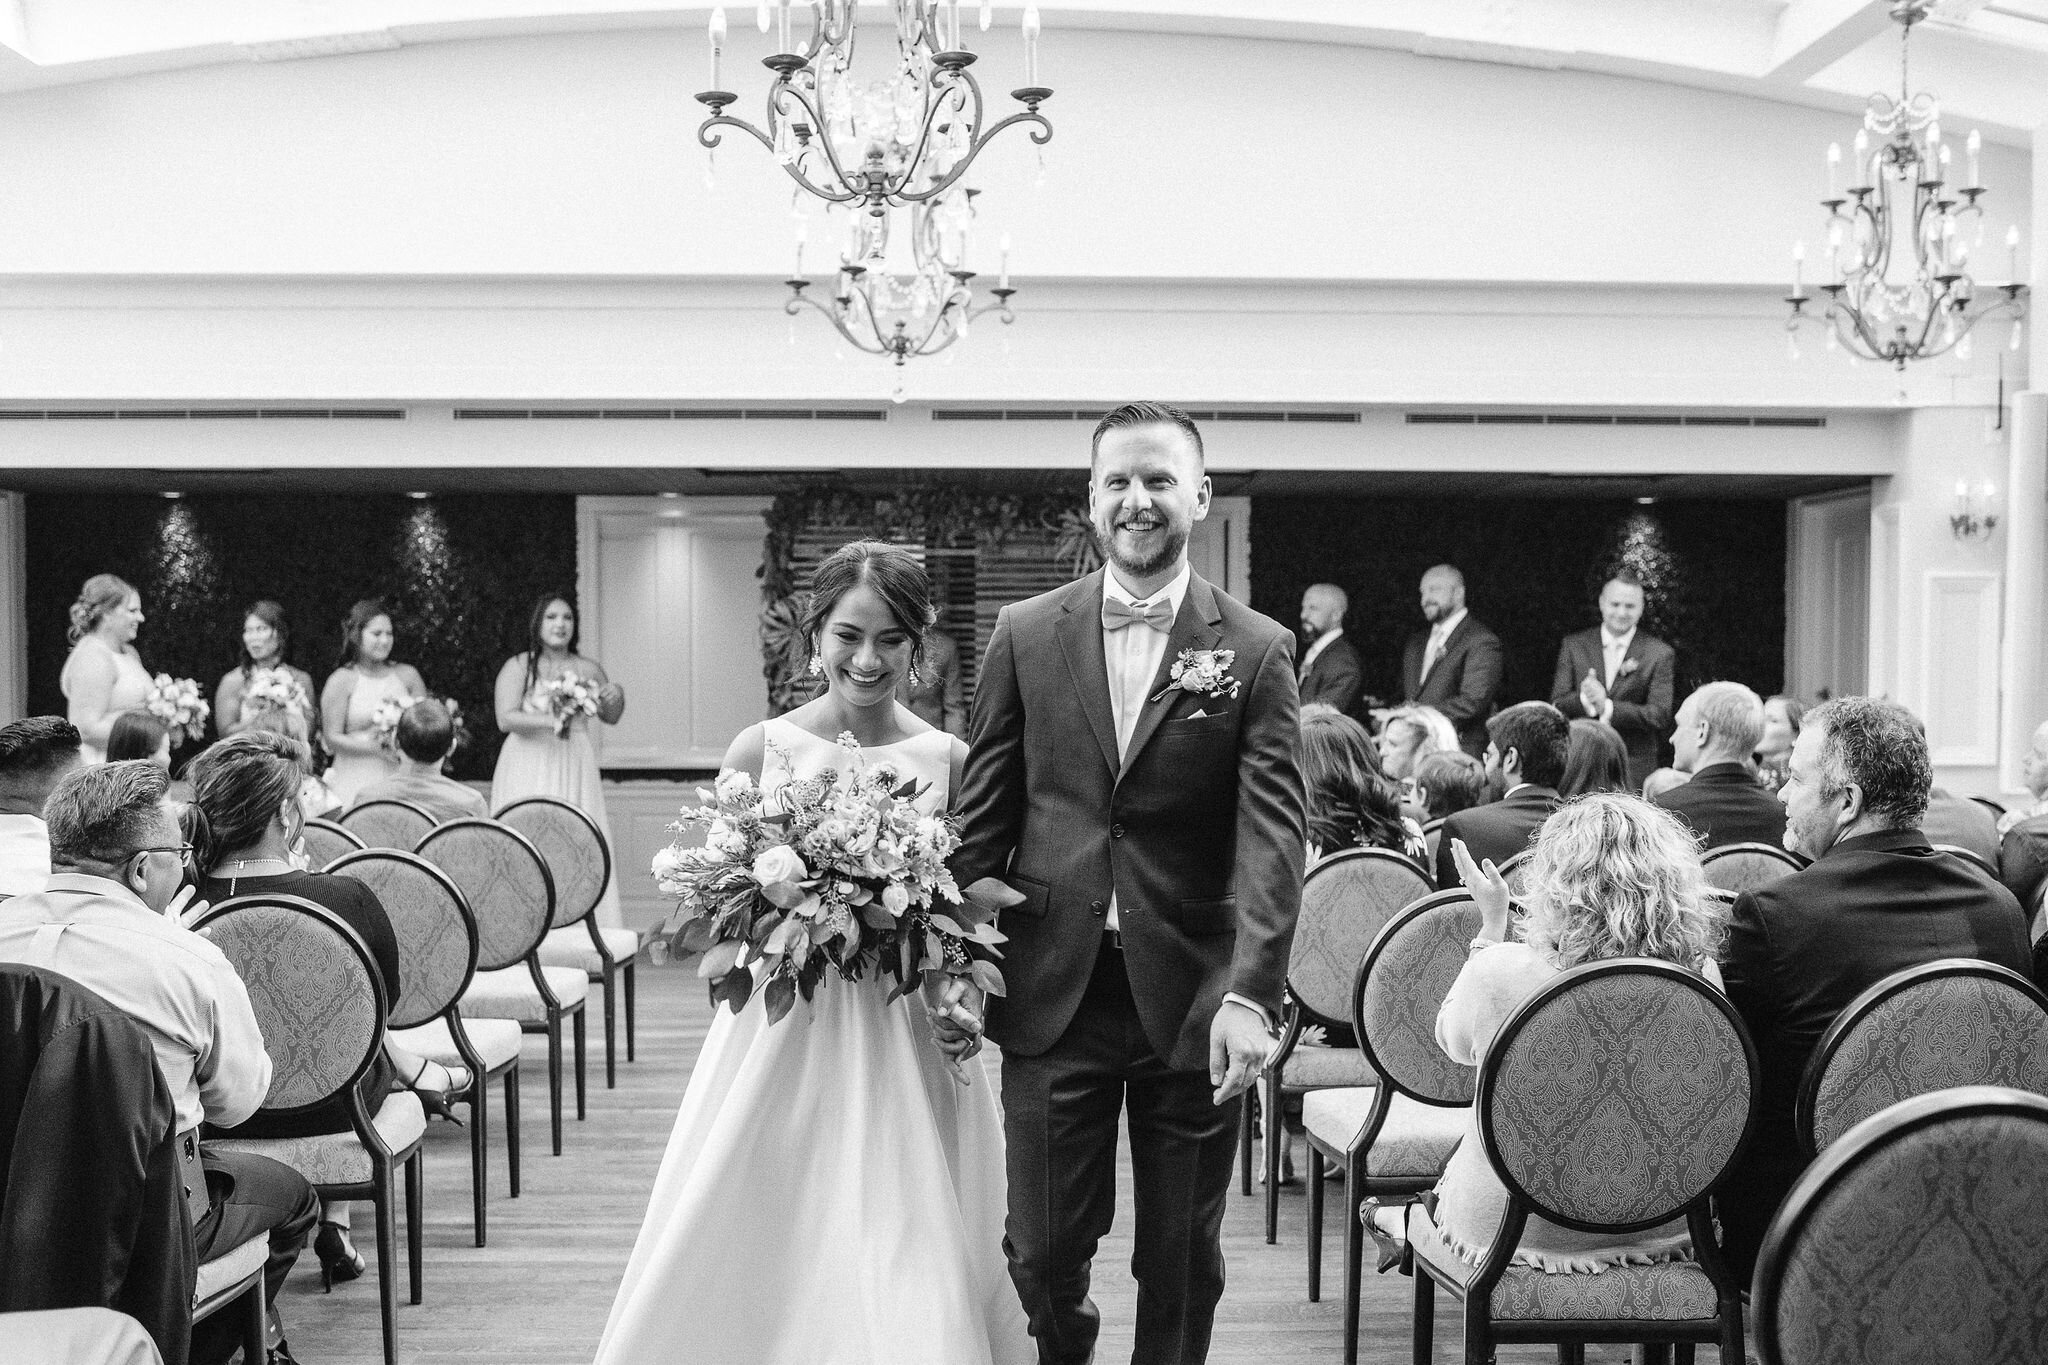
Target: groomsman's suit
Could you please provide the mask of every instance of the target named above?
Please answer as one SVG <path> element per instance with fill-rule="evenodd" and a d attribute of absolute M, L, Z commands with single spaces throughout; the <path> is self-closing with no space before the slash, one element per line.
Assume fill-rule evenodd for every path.
<path fill-rule="evenodd" d="M 1363 691 L 1363 668 L 1357 650 L 1341 632 L 1309 646 L 1299 677 L 1299 704 L 1321 703 L 1329 705 L 1346 714 L 1351 714 Z"/>
<path fill-rule="evenodd" d="M 1100 1318 L 1087 1293 L 1091 1255 L 1112 1224 L 1119 1111 L 1127 1112 L 1138 1205 L 1133 1267 L 1139 1286 L 1135 1363 L 1203 1361 L 1224 1276 L 1219 1232 L 1232 1165 L 1239 1100 L 1214 1105 L 1208 1068 L 1211 1024 L 1227 995 L 1277 1019 L 1303 875 L 1304 834 L 1293 633 L 1186 571 L 1162 654 L 1142 692 L 1127 661 L 1158 645 L 1145 620 L 1112 626 L 1105 619 L 1105 571 L 1001 611 L 979 674 L 959 808 L 964 840 L 953 865 L 962 886 L 994 874 L 1026 898 L 1001 914 L 1007 997 L 990 1001 L 987 1034 L 1002 1047 L 1010 1210 L 1005 1251 L 1046 1365 L 1078 1365 L 1092 1359 Z M 1230 650 L 1237 695 L 1204 695 L 1171 687 L 1170 666 L 1187 650 Z M 1174 584 L 1152 595 L 1162 625 Z"/>
<path fill-rule="evenodd" d="M 1630 783 L 1636 791 L 1659 764 L 1660 746 L 1673 727 L 1675 654 L 1667 644 L 1637 627 L 1633 632 L 1618 664 L 1609 669 L 1601 626 L 1568 635 L 1562 643 L 1553 680 L 1552 703 L 1570 719 L 1588 716 L 1579 698 L 1579 687 L 1589 671 L 1602 679 L 1613 707 L 1609 721 L 1620 734 L 1628 749 Z"/>
<path fill-rule="evenodd" d="M 1494 712 L 1504 664 L 1501 642 L 1493 631 L 1468 613 L 1459 620 L 1444 640 L 1440 653 L 1433 660 L 1427 657 L 1431 631 L 1416 631 L 1405 644 L 1403 660 L 1403 695 L 1408 703 L 1433 707 L 1452 721 L 1464 751 L 1476 757 L 1483 755 L 1487 742 L 1486 721 Z"/>

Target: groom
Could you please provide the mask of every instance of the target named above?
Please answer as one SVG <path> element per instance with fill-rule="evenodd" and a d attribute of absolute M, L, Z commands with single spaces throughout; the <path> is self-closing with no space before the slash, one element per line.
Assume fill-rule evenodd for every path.
<path fill-rule="evenodd" d="M 988 1034 L 1002 1046 L 1009 1206 L 1005 1252 L 1044 1365 L 1081 1365 L 1091 1359 L 1101 1319 L 1088 1294 L 1092 1253 L 1112 1224 L 1119 1111 L 1128 1119 L 1135 1189 L 1136 1365 L 1203 1362 L 1224 1280 L 1220 1235 L 1241 1099 L 1272 1049 L 1304 867 L 1303 791 L 1296 763 L 1297 701 L 1292 632 L 1225 595 L 1190 570 L 1186 541 L 1211 502 L 1199 432 L 1188 415 L 1165 405 L 1133 402 L 1106 415 L 1094 431 L 1089 510 L 1109 567 L 1001 612 L 980 671 L 959 808 L 964 840 L 954 862 L 961 886 L 995 875 L 1024 898 L 1001 913 L 1008 997 L 990 1003 Z"/>

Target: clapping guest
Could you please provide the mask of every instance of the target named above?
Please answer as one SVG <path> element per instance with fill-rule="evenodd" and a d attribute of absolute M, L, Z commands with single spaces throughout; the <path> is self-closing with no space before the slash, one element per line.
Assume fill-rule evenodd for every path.
<path fill-rule="evenodd" d="M 1485 765 L 1479 760 L 1459 749 L 1429 754 L 1415 768 L 1411 783 L 1413 797 L 1429 820 L 1440 819 L 1485 803 L 1489 791 Z"/>
<path fill-rule="evenodd" d="M 1614 729 L 1599 722 L 1580 718 L 1570 723 L 1565 771 L 1559 783 L 1559 795 L 1565 800 L 1595 792 L 1626 792 L 1630 790 L 1627 749 Z"/>
<path fill-rule="evenodd" d="M 1690 833 L 1676 818 L 1629 794 L 1600 792 L 1569 803 L 1543 824 L 1521 896 L 1527 913 L 1511 924 L 1509 888 L 1491 858 L 1476 864 L 1462 840 L 1449 843 L 1460 874 L 1483 915 L 1480 931 L 1436 1018 L 1438 1047 L 1456 1064 L 1477 1067 L 1499 1030 L 1524 1001 L 1560 973 L 1583 964 L 1616 958 L 1647 957 L 1678 965 L 1720 986 L 1716 961 L 1725 929 L 1724 911 L 1708 891 Z M 1531 1213 L 1516 1248 L 1513 1262 L 1550 1273 L 1595 1273 L 1608 1266 L 1687 1259 L 1691 1240 L 1684 1218 L 1631 1234 L 1577 1232 Z M 1507 1193 L 1485 1152 L 1474 1106 L 1464 1136 L 1436 1188 L 1435 1224 L 1453 1253 L 1474 1266 L 1483 1264 L 1506 1209 Z M 1397 1261 L 1408 1209 L 1368 1199 L 1360 1213 L 1381 1248 L 1381 1270 Z"/>
<path fill-rule="evenodd" d="M 242 656 L 238 665 L 223 676 L 216 690 L 213 718 L 222 737 L 243 731 L 265 710 L 282 709 L 295 713 L 304 724 L 311 725 L 313 688 L 312 675 L 288 662 L 289 631 L 284 611 L 278 603 L 265 599 L 253 603 L 246 612 L 242 634 Z M 250 682 L 262 672 L 282 673 L 296 691 L 290 700 L 278 703 L 267 696 L 250 696 Z"/>
<path fill-rule="evenodd" d="M 1711 682 L 1691 692 L 1679 708 L 1671 740 L 1676 768 L 1691 779 L 1655 798 L 1659 806 L 1672 811 L 1702 838 L 1704 849 L 1751 841 L 1781 847 L 1785 826 L 1784 805 L 1759 783 L 1750 761 L 1764 730 L 1766 708 L 1755 692 L 1738 682 Z"/>
<path fill-rule="evenodd" d="M 322 735 L 334 759 L 325 780 L 345 806 L 353 804 L 362 787 L 396 772 L 398 760 L 387 744 L 389 732 L 378 730 L 377 717 L 389 703 L 401 707 L 425 696 L 428 691 L 416 668 L 393 660 L 395 633 L 391 616 L 380 599 L 357 601 L 344 622 L 344 637 L 337 668 L 329 677 L 321 693 Z"/>
<path fill-rule="evenodd" d="M 490 813 L 488 803 L 477 789 L 445 776 L 442 767 L 456 745 L 456 729 L 447 707 L 435 699 L 425 699 L 408 708 L 399 719 L 395 739 L 400 758 L 398 773 L 362 788 L 357 799 L 362 802 L 384 799 L 408 801 L 423 808 L 441 822 L 466 817 L 486 817 Z"/>
<path fill-rule="evenodd" d="M 113 574 L 98 574 L 87 580 L 70 609 L 69 639 L 74 643 L 60 675 L 60 687 L 68 702 L 68 718 L 80 733 L 85 763 L 104 763 L 109 733 L 117 715 L 146 705 L 154 684 L 133 643 L 144 620 L 141 597 L 134 588 Z"/>
<path fill-rule="evenodd" d="M 1604 585 L 1598 598 L 1601 625 L 1566 637 L 1561 646 L 1554 675 L 1551 702 L 1569 718 L 1590 718 L 1610 725 L 1620 733 L 1629 753 L 1629 786 L 1637 788 L 1658 764 L 1659 747 L 1672 722 L 1675 655 L 1668 644 L 1638 628 L 1645 606 L 1644 587 L 1634 575 L 1623 570 Z"/>
<path fill-rule="evenodd" d="M 1423 862 L 1427 847 L 1419 827 L 1401 813 L 1396 792 L 1379 767 L 1372 741 L 1361 724 L 1325 703 L 1311 703 L 1300 708 L 1300 765 L 1307 796 L 1308 866 L 1343 848 L 1385 848 Z"/>
<path fill-rule="evenodd" d="M 1528 848 L 1544 822 L 1559 805 L 1558 784 L 1562 781 L 1568 755 L 1570 724 L 1556 708 L 1538 700 L 1518 704 L 1496 714 L 1488 723 L 1489 741 L 1485 757 L 1489 782 L 1505 792 L 1500 800 L 1450 815 L 1439 838 L 1436 879 L 1440 889 L 1459 885 L 1459 870 L 1451 851 L 1454 838 L 1465 842 L 1476 860 L 1503 862 Z"/>
<path fill-rule="evenodd" d="M 1768 698 L 1764 704 L 1764 726 L 1754 754 L 1760 780 L 1766 791 L 1775 792 L 1782 786 L 1793 746 L 1801 730 L 1806 706 L 1794 697 L 1780 694 Z"/>
<path fill-rule="evenodd" d="M 80 764 L 80 741 L 77 729 L 61 717 L 39 716 L 13 722 L 0 728 L 0 899 L 44 890 L 51 869 L 49 837 L 43 814 L 45 803 L 57 783 Z"/>
<path fill-rule="evenodd" d="M 1363 668 L 1356 649 L 1343 635 L 1343 621 L 1348 608 L 1348 597 L 1338 585 L 1321 583 L 1310 586 L 1304 593 L 1300 611 L 1300 635 L 1306 643 L 1297 669 L 1299 698 L 1302 704 L 1322 703 L 1348 715 L 1356 706 L 1363 690 Z"/>

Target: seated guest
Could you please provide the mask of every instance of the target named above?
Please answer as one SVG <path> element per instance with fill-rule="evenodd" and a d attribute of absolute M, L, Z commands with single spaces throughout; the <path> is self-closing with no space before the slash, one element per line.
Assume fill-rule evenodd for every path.
<path fill-rule="evenodd" d="M 1322 583 L 1311 585 L 1304 593 L 1300 613 L 1300 633 L 1306 643 L 1298 668 L 1300 703 L 1323 703 L 1346 715 L 1356 707 L 1363 689 L 1363 668 L 1355 647 L 1343 635 L 1343 620 L 1348 607 L 1348 596 L 1335 584 Z"/>
<path fill-rule="evenodd" d="M 1560 805 L 1557 785 L 1563 778 L 1569 743 L 1570 724 L 1556 708 L 1539 700 L 1508 707 L 1487 721 L 1489 740 L 1485 754 L 1488 778 L 1505 790 L 1501 800 L 1449 815 L 1439 838 L 1436 879 L 1440 889 L 1462 884 L 1452 853 L 1453 840 L 1463 840 L 1476 863 L 1490 859 L 1498 864 L 1527 849 L 1543 822 Z"/>
<path fill-rule="evenodd" d="M 1795 698 L 1781 694 L 1766 699 L 1764 706 L 1764 727 L 1754 757 L 1762 784 L 1767 791 L 1775 793 L 1782 784 L 1792 747 L 1802 727 L 1806 706 Z"/>
<path fill-rule="evenodd" d="M 1601 722 L 1580 718 L 1570 722 L 1566 766 L 1558 790 L 1564 800 L 1595 792 L 1626 792 L 1630 790 L 1627 749 L 1618 732 Z"/>
<path fill-rule="evenodd" d="M 1961 848 L 1975 855 L 1988 867 L 1998 870 L 2001 859 L 2001 842 L 1997 828 L 1998 819 L 1991 809 L 1980 802 L 1955 795 L 1938 785 L 1930 788 L 1927 809 L 1921 821 L 1921 830 L 1931 844 Z"/>
<path fill-rule="evenodd" d="M 1418 708 L 1402 707 L 1386 713 L 1377 740 L 1381 770 L 1397 784 L 1411 777 L 1416 765 L 1429 754 L 1438 751 L 1430 726 L 1418 713 Z"/>
<path fill-rule="evenodd" d="M 81 764 L 81 736 L 69 721 L 57 716 L 39 716 L 13 722 L 0 728 L 0 898 L 43 890 L 51 871 L 49 839 L 42 812 L 50 793 L 60 780 Z"/>
<path fill-rule="evenodd" d="M 145 711 L 126 711 L 116 717 L 111 726 L 106 751 L 108 762 L 141 760 L 151 762 L 167 773 L 171 767 L 171 729 L 164 721 Z"/>
<path fill-rule="evenodd" d="M 1500 1028 L 1524 1000 L 1561 972 L 1586 963 L 1620 957 L 1651 957 L 1675 964 L 1720 984 L 1715 962 L 1725 927 L 1721 905 L 1707 890 L 1690 832 L 1673 816 L 1627 793 L 1596 793 L 1567 804 L 1542 826 L 1524 888 L 1525 915 L 1511 927 L 1508 887 L 1490 858 L 1477 867 L 1463 844 L 1452 845 L 1460 872 L 1482 913 L 1481 931 L 1437 1015 L 1435 1040 L 1451 1061 L 1476 1068 Z M 1596 1272 L 1605 1266 L 1687 1258 L 1691 1241 L 1683 1218 L 1640 1232 L 1621 1234 L 1576 1232 L 1531 1213 L 1516 1248 L 1514 1262 L 1549 1272 Z M 1435 1222 L 1452 1252 L 1474 1265 L 1482 1264 L 1505 1211 L 1507 1195 L 1482 1146 L 1475 1107 L 1468 1118 L 1467 1132 L 1436 1187 Z M 1382 1250 L 1382 1270 L 1398 1255 L 1404 1201 L 1367 1200 L 1362 1214 Z"/>
<path fill-rule="evenodd" d="M 1784 806 L 1757 779 L 1749 764 L 1764 729 L 1765 704 L 1750 688 L 1735 682 L 1711 682 L 1691 692 L 1679 708 L 1672 740 L 1676 768 L 1690 774 L 1690 780 L 1657 798 L 1657 804 L 1676 813 L 1702 840 L 1705 848 L 1752 841 L 1781 847 L 1785 824 Z"/>
<path fill-rule="evenodd" d="M 282 736 L 292 741 L 296 752 L 305 756 L 304 774 L 299 795 L 300 808 L 307 819 L 336 816 L 344 811 L 341 800 L 313 770 L 309 725 L 293 711 L 273 708 L 260 712 L 241 728 Z"/>
<path fill-rule="evenodd" d="M 400 758 L 397 773 L 362 787 L 356 798 L 358 803 L 381 799 L 398 799 L 423 807 L 440 822 L 466 817 L 488 817 L 488 803 L 476 789 L 442 775 L 443 765 L 455 746 L 456 736 L 453 720 L 444 703 L 428 698 L 413 704 L 400 717 L 394 738 Z"/>
<path fill-rule="evenodd" d="M 1664 767 L 1654 770 L 1644 782 L 1642 794 L 1644 798 L 1655 803 L 1660 796 L 1685 785 L 1691 779 L 1691 774 L 1671 767 Z"/>
<path fill-rule="evenodd" d="M 1809 867 L 1736 899 L 1722 965 L 1728 991 L 1756 1045 L 1761 1072 L 1757 1130 L 1717 1196 L 1731 1261 L 1739 1280 L 1748 1281 L 1767 1224 L 1804 1165 L 1794 1134 L 1794 1101 L 1809 1057 L 1836 1015 L 1864 989 L 1903 968 L 1945 957 L 1981 958 L 2028 975 L 2031 963 L 2022 914 L 2011 893 L 1975 866 L 1934 852 L 1918 826 L 1932 779 L 1924 733 L 1908 711 L 1890 702 L 1851 696 L 1830 701 L 1807 713 L 1779 794 L 1787 813 L 1786 845 L 1814 861 Z"/>
<path fill-rule="evenodd" d="M 270 893 L 302 897 L 329 910 L 356 931 L 370 951 L 389 1002 L 400 989 L 399 945 L 387 913 L 368 885 L 354 878 L 299 870 L 290 857 L 302 837 L 305 819 L 297 798 L 306 754 L 293 740 L 252 727 L 213 745 L 190 764 L 195 795 L 184 816 L 201 879 L 198 896 L 215 904 L 239 895 Z M 468 1082 L 388 1039 L 357 1087 L 363 1109 L 374 1117 L 399 1076 L 436 1111 L 446 1113 L 445 1092 Z M 353 1126 L 345 1103 L 337 1102 L 289 1115 L 261 1114 L 219 1135 L 240 1138 L 284 1138 L 348 1132 Z M 364 1261 L 350 1244 L 351 1210 L 348 1201 L 324 1201 L 315 1246 L 326 1283 L 351 1280 L 363 1273 Z"/>
<path fill-rule="evenodd" d="M 1459 750 L 1432 752 L 1416 766 L 1411 782 L 1413 799 L 1423 810 L 1425 820 L 1439 819 L 1484 803 L 1488 795 L 1488 781 L 1485 767 L 1481 760 Z"/>
<path fill-rule="evenodd" d="M 1395 791 L 1380 769 L 1373 743 L 1361 724 L 1324 703 L 1309 703 L 1300 709 L 1300 763 L 1306 794 L 1309 867 L 1339 849 L 1352 847 L 1389 849 L 1422 862 L 1426 857 L 1426 845 L 1419 826 L 1402 815 Z"/>
<path fill-rule="evenodd" d="M 77 769 L 57 784 L 45 808 L 54 870 L 46 890 L 0 903 L 0 961 L 27 963 L 67 976 L 129 1014 L 149 1035 L 176 1108 L 181 1134 L 208 1123 L 232 1126 L 259 1109 L 271 1083 L 271 1065 L 244 986 L 227 959 L 210 941 L 183 927 L 173 913 L 184 876 L 184 844 L 166 796 L 167 778 L 153 763 L 129 761 Z M 318 1215 L 318 1201 L 306 1180 L 286 1165 L 248 1154 L 215 1151 L 200 1144 L 210 1206 L 193 1228 L 197 1257 L 203 1262 L 267 1232 L 266 1295 L 272 1304 Z M 191 1359 L 196 1365 L 220 1365 L 234 1355 L 242 1329 L 235 1313 L 220 1313 L 193 1327 Z M 272 1359 L 290 1359 L 279 1340 Z"/>

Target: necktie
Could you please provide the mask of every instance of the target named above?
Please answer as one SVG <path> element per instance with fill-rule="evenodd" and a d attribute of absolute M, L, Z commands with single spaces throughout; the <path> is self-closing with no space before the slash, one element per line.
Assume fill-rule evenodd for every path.
<path fill-rule="evenodd" d="M 1171 632 L 1172 614 L 1170 603 L 1164 596 L 1149 603 L 1127 603 L 1106 593 L 1102 601 L 1101 615 L 1102 627 L 1108 631 L 1117 631 L 1135 623 L 1141 623 L 1163 634 Z"/>
<path fill-rule="evenodd" d="M 1426 645 L 1425 657 L 1419 677 L 1425 679 L 1441 655 L 1446 635 L 1439 630 L 1433 630 Z"/>

